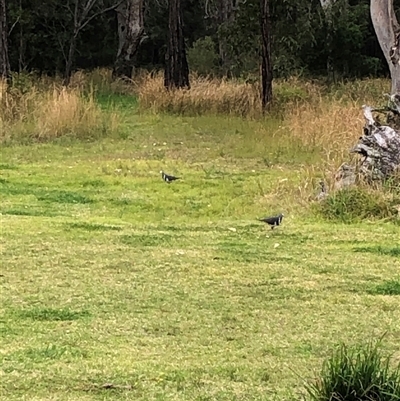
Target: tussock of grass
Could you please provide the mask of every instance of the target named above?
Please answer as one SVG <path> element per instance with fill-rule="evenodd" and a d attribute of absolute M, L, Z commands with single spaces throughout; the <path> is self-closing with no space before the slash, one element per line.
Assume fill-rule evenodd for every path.
<path fill-rule="evenodd" d="M 14 86 L 3 92 L 0 102 L 0 125 L 1 129 L 0 142 L 7 142 L 46 141 L 65 136 L 80 139 L 92 139 L 114 135 L 118 127 L 117 114 L 103 111 L 95 104 L 93 92 L 86 95 L 80 89 L 68 89 L 54 84 L 44 89 L 33 85 L 24 90 Z"/>
<path fill-rule="evenodd" d="M 343 100 L 339 100 L 331 102 L 321 97 L 319 100 L 311 103 L 304 103 L 294 108 L 287 115 L 286 121 L 289 132 L 288 136 L 294 139 L 300 140 L 304 146 L 310 149 L 318 148 L 322 150 L 321 155 L 326 165 L 340 165 L 344 158 L 348 156 L 349 149 L 355 144 L 360 134 L 363 123 L 363 118 L 359 103 L 354 102 L 350 103 Z"/>
<path fill-rule="evenodd" d="M 396 206 L 400 201 L 393 193 L 379 189 L 372 189 L 367 187 L 359 186 L 357 187 L 345 188 L 332 193 L 323 201 L 317 205 L 317 209 L 323 217 L 329 220 L 338 220 L 347 223 L 354 222 L 369 218 L 386 219 L 394 221 L 398 221 L 398 214 L 396 210 Z"/>
<path fill-rule="evenodd" d="M 390 358 L 384 358 L 378 346 L 379 345 L 369 344 L 352 348 L 342 345 L 339 348 L 325 363 L 317 381 L 306 386 L 307 393 L 311 401 L 326 401 L 331 400 L 354 401 L 374 400 L 385 401 L 394 401 L 400 399 L 400 365 L 391 369 L 391 362 Z"/>

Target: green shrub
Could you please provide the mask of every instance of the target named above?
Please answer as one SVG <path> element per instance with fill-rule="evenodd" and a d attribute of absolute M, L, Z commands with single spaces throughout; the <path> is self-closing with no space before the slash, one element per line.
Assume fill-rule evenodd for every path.
<path fill-rule="evenodd" d="M 199 39 L 195 42 L 194 42 L 192 47 L 188 49 L 188 63 L 191 70 L 196 72 L 200 75 L 206 76 L 209 75 L 213 75 L 217 70 L 218 55 L 215 50 L 215 45 L 211 37 L 207 36 L 206 37 Z"/>
<path fill-rule="evenodd" d="M 311 401 L 329 401 L 333 400 L 350 401 L 392 401 L 400 399 L 400 365 L 391 369 L 391 362 L 389 357 L 383 357 L 379 349 L 379 343 L 375 344 L 369 344 L 357 347 L 351 348 L 341 345 L 335 353 L 328 359 L 324 363 L 319 377 L 316 381 L 306 384 L 306 390 L 308 397 Z"/>
<path fill-rule="evenodd" d="M 369 218 L 378 218 L 383 219 L 387 218 L 394 221 L 396 220 L 396 211 L 395 207 L 396 203 L 400 203 L 399 199 L 389 193 L 369 190 L 361 187 L 355 187 L 353 188 L 347 188 L 333 193 L 317 206 L 323 217 L 329 220 L 338 220 L 344 222 L 349 223 Z"/>

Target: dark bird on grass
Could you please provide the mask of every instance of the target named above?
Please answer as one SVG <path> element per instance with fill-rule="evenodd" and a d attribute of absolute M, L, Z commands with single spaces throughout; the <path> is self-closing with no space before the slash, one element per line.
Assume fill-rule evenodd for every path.
<path fill-rule="evenodd" d="M 271 226 L 271 229 L 273 229 L 281 224 L 284 216 L 281 212 L 279 215 L 275 216 L 267 217 L 260 219 L 259 220 Z"/>
<path fill-rule="evenodd" d="M 165 182 L 170 183 L 173 181 L 180 179 L 180 177 L 176 177 L 171 175 L 169 175 L 165 173 L 161 170 L 160 172 L 162 176 L 162 178 Z"/>

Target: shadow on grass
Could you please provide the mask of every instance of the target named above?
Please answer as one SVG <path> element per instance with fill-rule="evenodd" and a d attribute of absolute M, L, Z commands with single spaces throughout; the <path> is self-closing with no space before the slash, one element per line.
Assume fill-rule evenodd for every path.
<path fill-rule="evenodd" d="M 7 360 L 8 359 L 20 362 L 26 362 L 27 359 L 35 363 L 40 363 L 45 362 L 49 360 L 58 360 L 65 359 L 69 360 L 77 358 L 81 359 L 82 358 L 87 356 L 87 352 L 79 348 L 70 346 L 62 346 L 54 344 L 50 344 L 44 347 L 32 348 L 28 348 L 11 354 L 7 356 Z"/>
<path fill-rule="evenodd" d="M 228 240 L 218 243 L 218 250 L 223 254 L 222 259 L 230 260 L 234 260 L 240 262 L 254 262 L 262 260 L 269 260 L 270 256 L 270 253 L 258 248 L 243 242 L 230 241 L 226 241 Z"/>
<path fill-rule="evenodd" d="M 3 355 L 2 366 L 4 373 L 10 373 L 15 371 L 17 365 L 23 364 L 25 367 L 56 360 L 63 360 L 67 362 L 72 362 L 73 360 L 85 358 L 88 356 L 87 351 L 75 346 L 50 344 L 49 345 L 40 347 L 31 347 L 19 350 Z"/>
<path fill-rule="evenodd" d="M 313 294 L 311 290 L 304 288 L 284 286 L 282 283 L 271 280 L 270 282 L 253 283 L 241 288 L 240 293 L 244 296 L 250 298 L 258 299 L 262 302 L 277 300 L 287 299 L 308 300 L 312 298 Z"/>
<path fill-rule="evenodd" d="M 123 230 L 123 227 L 119 226 L 105 224 L 89 223 L 81 222 L 83 223 L 69 223 L 65 224 L 65 226 L 68 230 L 73 229 L 79 229 L 89 231 L 119 231 Z"/>
<path fill-rule="evenodd" d="M 389 280 L 374 286 L 367 289 L 367 293 L 371 294 L 372 295 L 400 295 L 400 281 L 396 280 Z"/>
<path fill-rule="evenodd" d="M 40 201 L 50 202 L 55 203 L 78 204 L 83 204 L 94 203 L 93 199 L 87 197 L 78 193 L 60 190 L 52 190 L 41 194 L 35 194 L 36 198 Z"/>
<path fill-rule="evenodd" d="M 5 163 L 0 163 L 0 170 L 17 170 L 18 168 L 16 166 Z"/>
<path fill-rule="evenodd" d="M 6 195 L 32 195 L 36 197 L 39 201 L 51 202 L 56 203 L 66 203 L 71 204 L 78 203 L 82 204 L 93 203 L 93 199 L 79 193 L 69 191 L 53 189 L 47 189 L 31 183 L 14 183 L 6 181 L 7 182 L 0 182 L 2 184 L 1 189 L 2 193 Z"/>
<path fill-rule="evenodd" d="M 87 180 L 82 182 L 81 184 L 83 187 L 87 187 L 98 188 L 107 186 L 107 183 L 104 181 L 99 179 L 95 179 L 93 180 Z"/>
<path fill-rule="evenodd" d="M 35 216 L 46 217 L 53 217 L 58 215 L 60 214 L 47 210 L 37 210 L 30 208 L 32 207 L 26 208 L 22 207 L 20 208 L 0 209 L 0 213 L 3 215 L 25 216 L 30 216 L 37 217 Z"/>
<path fill-rule="evenodd" d="M 379 246 L 364 247 L 354 248 L 354 252 L 359 252 L 372 253 L 380 255 L 385 255 L 395 257 L 400 257 L 400 246 L 390 247 L 385 247 L 378 245 Z"/>
<path fill-rule="evenodd" d="M 38 307 L 24 310 L 20 310 L 16 312 L 17 316 L 24 319 L 31 319 L 37 321 L 69 321 L 78 320 L 84 318 L 90 317 L 90 313 L 86 310 L 77 311 L 66 308 L 57 309 L 51 308 L 42 308 Z"/>
<path fill-rule="evenodd" d="M 138 234 L 122 235 L 119 240 L 124 244 L 130 246 L 155 247 L 160 246 L 168 247 L 178 240 L 176 236 L 163 233 L 157 233 L 153 234 Z"/>

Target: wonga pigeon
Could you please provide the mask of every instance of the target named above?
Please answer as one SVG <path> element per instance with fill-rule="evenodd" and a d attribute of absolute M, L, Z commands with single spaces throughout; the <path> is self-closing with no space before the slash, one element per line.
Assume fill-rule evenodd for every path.
<path fill-rule="evenodd" d="M 275 227 L 280 225 L 284 216 L 282 213 L 276 216 L 268 217 L 266 217 L 258 220 L 269 224 L 271 227 L 271 229 L 274 229 Z"/>
<path fill-rule="evenodd" d="M 181 178 L 170 175 L 167 174 L 162 171 L 160 171 L 163 180 L 168 183 L 171 183 L 172 181 L 180 179 Z"/>

